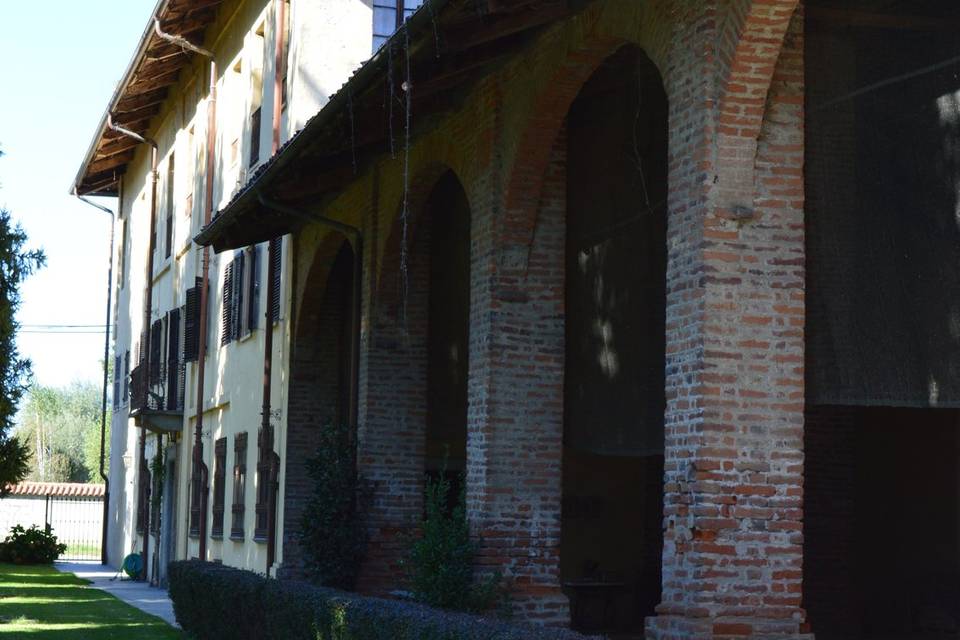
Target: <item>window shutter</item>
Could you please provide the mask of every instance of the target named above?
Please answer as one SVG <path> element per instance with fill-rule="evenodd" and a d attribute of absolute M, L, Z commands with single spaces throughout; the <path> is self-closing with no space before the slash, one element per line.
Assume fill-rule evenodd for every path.
<path fill-rule="evenodd" d="M 233 338 L 233 295 L 232 291 L 233 287 L 233 261 L 226 266 L 223 283 L 222 300 L 221 325 L 221 338 L 220 342 L 221 346 L 225 345 Z"/>
<path fill-rule="evenodd" d="M 223 534 L 224 524 L 225 498 L 225 464 L 226 460 L 227 438 L 219 438 L 215 443 L 214 482 L 213 494 L 214 493 L 212 510 L 213 520 L 211 530 L 211 537 L 217 538 L 221 538 Z"/>
<path fill-rule="evenodd" d="M 198 278 L 196 282 L 196 286 L 187 290 L 186 295 L 184 319 L 184 362 L 197 361 L 199 354 L 199 333 L 201 280 Z"/>
<path fill-rule="evenodd" d="M 235 438 L 233 499 L 232 510 L 232 523 L 230 537 L 236 539 L 244 539 L 244 533 L 246 467 L 247 447 L 247 432 L 240 432 Z"/>
<path fill-rule="evenodd" d="M 232 317 L 233 339 L 239 339 L 243 334 L 242 311 L 243 307 L 244 285 L 245 252 L 241 250 L 234 258 L 233 283 L 232 291 L 233 295 Z"/>
<path fill-rule="evenodd" d="M 273 303 L 270 310 L 272 323 L 280 320 L 281 296 L 281 276 L 282 254 L 282 238 L 277 237 L 270 241 L 270 269 L 271 269 L 269 285 L 273 292 Z"/>
<path fill-rule="evenodd" d="M 125 405 L 129 398 L 130 380 L 130 352 L 129 350 L 124 353 L 123 393 L 122 396 L 122 401 Z"/>
<path fill-rule="evenodd" d="M 161 345 L 162 331 L 162 324 L 160 320 L 156 320 L 152 325 L 150 333 L 150 339 L 149 343 L 150 353 L 149 380 L 151 385 L 159 384 L 161 379 L 161 367 L 162 349 Z"/>
<path fill-rule="evenodd" d="M 167 334 L 166 409 L 172 411 L 177 409 L 180 405 L 179 385 L 180 373 L 180 319 L 181 313 L 180 308 L 171 310 L 167 315 Z"/>
<path fill-rule="evenodd" d="M 246 320 L 249 331 L 255 330 L 258 325 L 260 286 L 261 279 L 260 268 L 260 255 L 261 249 L 259 245 L 254 245 L 250 252 L 249 277 L 248 306 Z"/>
<path fill-rule="evenodd" d="M 122 375 L 121 366 L 122 368 L 121 356 L 115 355 L 114 361 L 113 382 L 113 408 L 118 410 L 121 400 L 120 389 L 121 391 L 121 379 Z"/>

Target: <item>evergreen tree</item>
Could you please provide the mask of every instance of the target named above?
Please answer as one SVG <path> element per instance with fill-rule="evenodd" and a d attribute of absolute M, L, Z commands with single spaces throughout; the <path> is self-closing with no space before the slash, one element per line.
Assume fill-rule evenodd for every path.
<path fill-rule="evenodd" d="M 10 214 L 6 209 L 0 208 L 0 497 L 4 497 L 9 491 L 9 486 L 22 480 L 28 472 L 29 451 L 26 445 L 13 435 L 16 414 L 20 399 L 27 389 L 31 371 L 30 360 L 21 357 L 17 349 L 16 336 L 19 325 L 16 319 L 16 313 L 20 305 L 20 285 L 25 278 L 45 263 L 45 257 L 42 251 L 24 249 L 27 237 L 20 225 L 13 222 Z"/>

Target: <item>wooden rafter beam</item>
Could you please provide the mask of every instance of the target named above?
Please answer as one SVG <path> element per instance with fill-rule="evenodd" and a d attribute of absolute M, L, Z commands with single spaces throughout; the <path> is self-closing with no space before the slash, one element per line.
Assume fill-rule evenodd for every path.
<path fill-rule="evenodd" d="M 136 111 L 143 108 L 161 104 L 167 99 L 168 93 L 168 89 L 165 87 L 153 91 L 125 97 L 118 102 L 116 108 L 112 111 L 116 114 L 126 113 Z"/>
<path fill-rule="evenodd" d="M 95 161 L 91 163 L 88 168 L 89 172 L 94 174 L 103 172 L 109 170 L 115 169 L 132 161 L 135 153 L 131 150 L 130 152 L 119 154 L 100 160 Z"/>

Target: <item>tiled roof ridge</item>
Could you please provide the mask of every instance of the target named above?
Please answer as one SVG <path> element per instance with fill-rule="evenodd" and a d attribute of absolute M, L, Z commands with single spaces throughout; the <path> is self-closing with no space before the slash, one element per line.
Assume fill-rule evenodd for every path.
<path fill-rule="evenodd" d="M 104 484 L 57 482 L 22 482 L 15 485 L 8 485 L 10 496 L 22 497 L 27 496 L 76 497 L 91 498 L 104 497 L 105 489 Z"/>

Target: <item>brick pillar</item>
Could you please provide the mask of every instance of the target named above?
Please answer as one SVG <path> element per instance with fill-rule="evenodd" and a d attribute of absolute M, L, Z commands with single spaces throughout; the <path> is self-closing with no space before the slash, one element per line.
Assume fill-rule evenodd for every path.
<path fill-rule="evenodd" d="M 399 563 L 408 549 L 403 535 L 411 534 L 421 521 L 423 510 L 425 437 L 427 402 L 427 311 L 429 276 L 429 224 L 419 220 L 415 232 L 412 220 L 407 230 L 411 243 L 405 276 L 401 271 L 400 241 L 393 243 L 396 249 L 385 257 L 374 302 L 371 298 L 370 283 L 365 283 L 365 329 L 361 347 L 361 397 L 358 430 L 358 469 L 365 479 L 373 483 L 374 492 L 370 509 L 370 544 L 358 583 L 360 592 L 382 594 L 403 586 L 403 573 Z M 377 273 L 373 257 L 368 251 L 363 272 Z"/>
<path fill-rule="evenodd" d="M 474 209 L 475 252 L 471 317 L 470 404 L 467 463 L 467 500 L 472 532 L 482 540 L 479 568 L 500 569 L 509 579 L 515 612 L 526 621 L 565 625 L 569 620 L 568 599 L 560 590 L 559 569 L 564 353 L 564 258 L 566 189 L 565 136 L 561 133 L 554 145 L 539 204 L 529 214 L 537 220 L 533 243 L 513 252 L 514 245 L 493 239 L 490 215 L 496 207 Z"/>
<path fill-rule="evenodd" d="M 748 60 L 759 67 L 776 62 L 768 92 L 749 90 L 736 109 L 721 109 L 714 138 L 712 105 L 696 105 L 672 76 L 667 90 L 671 101 L 671 189 L 668 232 L 667 377 L 663 577 L 663 594 L 657 617 L 647 619 L 647 637 L 659 640 L 697 638 L 798 637 L 805 621 L 801 605 L 802 561 L 804 339 L 803 115 L 802 15 L 793 17 L 779 56 Z M 735 209 L 746 216 L 732 218 L 727 196 L 743 197 L 742 184 L 754 185 L 748 206 Z M 703 122 L 703 139 L 683 135 L 682 125 L 695 127 Z M 758 129 L 744 136 L 751 115 L 757 115 Z M 722 180 L 732 175 L 739 183 L 732 189 Z"/>

